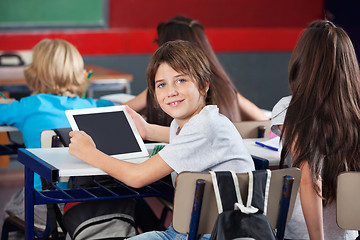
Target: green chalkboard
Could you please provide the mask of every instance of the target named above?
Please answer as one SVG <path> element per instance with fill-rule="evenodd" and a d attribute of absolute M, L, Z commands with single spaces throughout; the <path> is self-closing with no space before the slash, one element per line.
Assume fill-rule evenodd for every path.
<path fill-rule="evenodd" d="M 82 27 L 105 26 L 106 24 L 106 0 L 0 0 L 0 27 L 59 27 Z"/>

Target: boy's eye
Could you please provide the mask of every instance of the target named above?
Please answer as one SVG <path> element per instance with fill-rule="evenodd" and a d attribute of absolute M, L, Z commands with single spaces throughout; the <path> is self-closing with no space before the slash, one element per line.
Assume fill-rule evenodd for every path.
<path fill-rule="evenodd" d="M 178 83 L 182 83 L 186 81 L 185 79 L 178 79 L 177 81 Z"/>
<path fill-rule="evenodd" d="M 165 86 L 165 83 L 159 83 L 158 85 L 157 83 L 157 88 L 161 88 Z"/>

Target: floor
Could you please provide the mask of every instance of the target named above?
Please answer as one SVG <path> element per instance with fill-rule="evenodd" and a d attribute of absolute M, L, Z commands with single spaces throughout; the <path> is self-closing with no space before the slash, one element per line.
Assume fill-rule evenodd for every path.
<path fill-rule="evenodd" d="M 4 207 L 14 193 L 24 186 L 24 172 L 22 164 L 18 163 L 16 159 L 16 154 L 15 156 L 11 156 L 11 159 L 4 164 L 3 163 L 0 169 L 0 226 L 2 226 L 3 220 L 4 211 Z M 1 228 L 0 231 L 1 233 Z"/>

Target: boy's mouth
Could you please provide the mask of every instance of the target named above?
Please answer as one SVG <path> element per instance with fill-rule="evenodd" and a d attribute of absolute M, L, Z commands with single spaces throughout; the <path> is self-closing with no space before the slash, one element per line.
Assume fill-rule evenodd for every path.
<path fill-rule="evenodd" d="M 185 100 L 176 100 L 178 101 L 173 101 L 166 104 L 172 107 L 174 106 L 174 107 L 178 105 Z"/>

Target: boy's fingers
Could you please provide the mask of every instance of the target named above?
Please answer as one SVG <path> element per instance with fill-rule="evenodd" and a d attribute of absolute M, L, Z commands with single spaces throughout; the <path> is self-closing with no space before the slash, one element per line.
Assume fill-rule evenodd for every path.
<path fill-rule="evenodd" d="M 84 135 L 88 135 L 83 131 L 70 131 L 69 134 L 70 137 L 73 137 L 77 134 Z"/>
<path fill-rule="evenodd" d="M 70 131 L 69 134 L 70 137 L 73 137 L 77 135 L 78 133 L 79 135 L 79 131 Z"/>
<path fill-rule="evenodd" d="M 132 113 L 132 109 L 127 105 L 125 105 L 126 110 L 130 115 Z"/>

